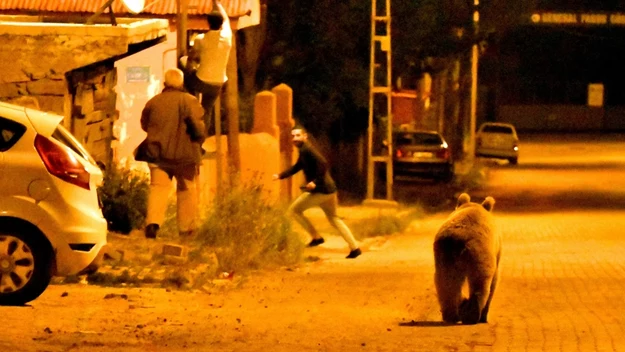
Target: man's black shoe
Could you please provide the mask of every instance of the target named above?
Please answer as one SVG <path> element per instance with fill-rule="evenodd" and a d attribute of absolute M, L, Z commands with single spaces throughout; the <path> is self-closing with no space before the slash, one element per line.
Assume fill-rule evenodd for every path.
<path fill-rule="evenodd" d="M 353 250 L 352 250 L 346 258 L 348 259 L 352 259 L 357 257 L 361 255 L 362 253 L 360 249 L 358 248 Z"/>
<path fill-rule="evenodd" d="M 318 238 L 311 240 L 311 242 L 306 246 L 310 247 L 314 247 L 324 243 L 326 241 L 322 238 Z"/>
<path fill-rule="evenodd" d="M 158 224 L 150 224 L 146 226 L 145 231 L 145 237 L 147 238 L 154 239 L 157 237 L 157 233 L 160 227 Z"/>

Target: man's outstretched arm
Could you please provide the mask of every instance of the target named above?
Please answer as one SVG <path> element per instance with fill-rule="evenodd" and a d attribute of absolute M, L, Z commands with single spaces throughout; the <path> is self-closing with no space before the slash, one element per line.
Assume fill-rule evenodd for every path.
<path fill-rule="evenodd" d="M 213 4 L 215 8 L 219 11 L 222 16 L 223 20 L 223 24 L 224 28 L 226 25 L 229 29 L 230 28 L 230 24 L 228 15 L 223 6 L 220 0 L 213 0 Z"/>

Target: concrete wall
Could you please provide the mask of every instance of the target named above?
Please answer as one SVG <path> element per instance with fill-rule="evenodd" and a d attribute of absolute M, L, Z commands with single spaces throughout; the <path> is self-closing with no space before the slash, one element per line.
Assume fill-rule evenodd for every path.
<path fill-rule="evenodd" d="M 605 109 L 604 126 L 604 130 L 609 131 L 625 131 L 625 106 L 617 106 L 613 107 L 608 107 Z"/>
<path fill-rule="evenodd" d="M 262 185 L 265 196 L 272 202 L 289 202 L 302 191 L 298 188 L 304 183 L 304 177 L 301 172 L 290 178 L 279 181 L 272 181 L 272 175 L 280 172 L 290 167 L 297 159 L 298 155 L 291 142 L 291 130 L 294 124 L 292 117 L 293 90 L 282 83 L 270 91 L 259 92 L 255 98 L 254 119 L 254 125 L 252 134 L 239 134 L 241 165 L 240 175 L 241 182 Z M 209 206 L 217 193 L 218 176 L 224 185 L 228 179 L 227 154 L 227 136 L 221 136 L 221 148 L 220 155 L 216 154 L 217 150 L 216 137 L 212 136 L 202 146 L 207 153 L 202 165 L 200 175 L 200 184 L 201 190 L 200 203 L 204 206 Z M 217 162 L 221 163 L 222 173 L 218 175 Z"/>
<path fill-rule="evenodd" d="M 599 131 L 603 129 L 603 122 L 604 110 L 600 108 L 593 108 L 585 106 L 561 105 L 506 105 L 498 107 L 498 112 L 497 121 L 513 123 L 518 130 L 537 131 Z"/>
<path fill-rule="evenodd" d="M 272 202 L 279 202 L 281 181 L 272 181 L 272 175 L 280 171 L 280 155 L 278 138 L 267 133 L 261 133 L 248 134 L 240 133 L 239 138 L 241 153 L 241 182 L 257 185 L 262 185 L 265 197 Z M 227 136 L 221 136 L 221 152 L 219 156 L 215 155 L 217 139 L 213 136 L 207 139 L 203 146 L 210 156 L 203 160 L 200 173 L 200 204 L 204 207 L 209 206 L 213 201 L 217 192 L 217 161 L 223 165 L 221 179 L 224 184 L 228 181 L 227 160 Z"/>

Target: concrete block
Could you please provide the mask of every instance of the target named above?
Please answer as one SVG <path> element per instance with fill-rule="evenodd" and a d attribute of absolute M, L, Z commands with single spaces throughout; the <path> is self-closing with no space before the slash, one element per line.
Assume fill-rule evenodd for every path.
<path fill-rule="evenodd" d="M 294 122 L 292 118 L 293 92 L 292 88 L 285 84 L 280 84 L 272 89 L 272 91 L 276 96 L 276 121 L 279 126 L 283 129 L 289 129 L 293 126 Z"/>
<path fill-rule="evenodd" d="M 254 102 L 254 120 L 253 133 L 267 133 L 277 138 L 279 132 L 276 123 L 276 96 L 273 92 L 267 91 L 262 91 L 256 95 Z"/>
<path fill-rule="evenodd" d="M 55 113 L 63 116 L 64 114 L 65 99 L 64 96 L 57 96 L 40 95 L 36 96 L 41 110 Z"/>
<path fill-rule="evenodd" d="M 0 84 L 0 98 L 11 98 L 20 96 L 17 84 L 13 83 L 3 83 L 5 84 Z"/>
<path fill-rule="evenodd" d="M 99 255 L 101 255 L 103 260 L 120 261 L 122 261 L 124 257 L 124 253 L 122 250 L 118 250 L 113 247 L 110 243 L 108 243 L 100 250 Z"/>
<path fill-rule="evenodd" d="M 62 96 L 67 93 L 67 90 L 65 81 L 60 80 L 42 79 L 37 80 L 29 82 L 26 85 L 28 93 L 34 95 L 57 95 Z"/>
<path fill-rule="evenodd" d="M 21 96 L 17 98 L 8 99 L 4 100 L 10 103 L 30 108 L 33 108 L 37 110 L 40 110 L 40 106 L 37 98 L 36 97 L 28 96 Z"/>
<path fill-rule="evenodd" d="M 188 253 L 188 249 L 184 246 L 173 244 L 164 244 L 162 248 L 162 254 L 167 256 L 182 257 L 186 257 L 187 253 Z"/>

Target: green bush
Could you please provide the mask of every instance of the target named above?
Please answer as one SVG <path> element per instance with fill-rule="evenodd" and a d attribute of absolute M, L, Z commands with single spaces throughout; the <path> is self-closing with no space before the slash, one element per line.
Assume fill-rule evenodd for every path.
<path fill-rule="evenodd" d="M 102 202 L 102 209 L 104 217 L 107 221 L 109 230 L 127 234 L 134 229 L 143 227 L 147 209 L 147 200 L 149 189 L 149 177 L 140 172 L 121 167 L 117 163 L 112 163 L 105 169 L 103 183 L 98 189 L 98 193 Z"/>
<path fill-rule="evenodd" d="M 284 208 L 271 204 L 264 198 L 262 185 L 253 182 L 232 188 L 221 197 L 216 198 L 197 234 L 199 248 L 195 251 L 213 250 L 218 259 L 219 271 L 243 271 L 277 265 L 290 265 L 300 261 L 304 245 L 295 233 L 291 231 L 290 220 L 287 216 Z M 201 253 L 190 253 L 191 256 L 202 257 Z"/>

